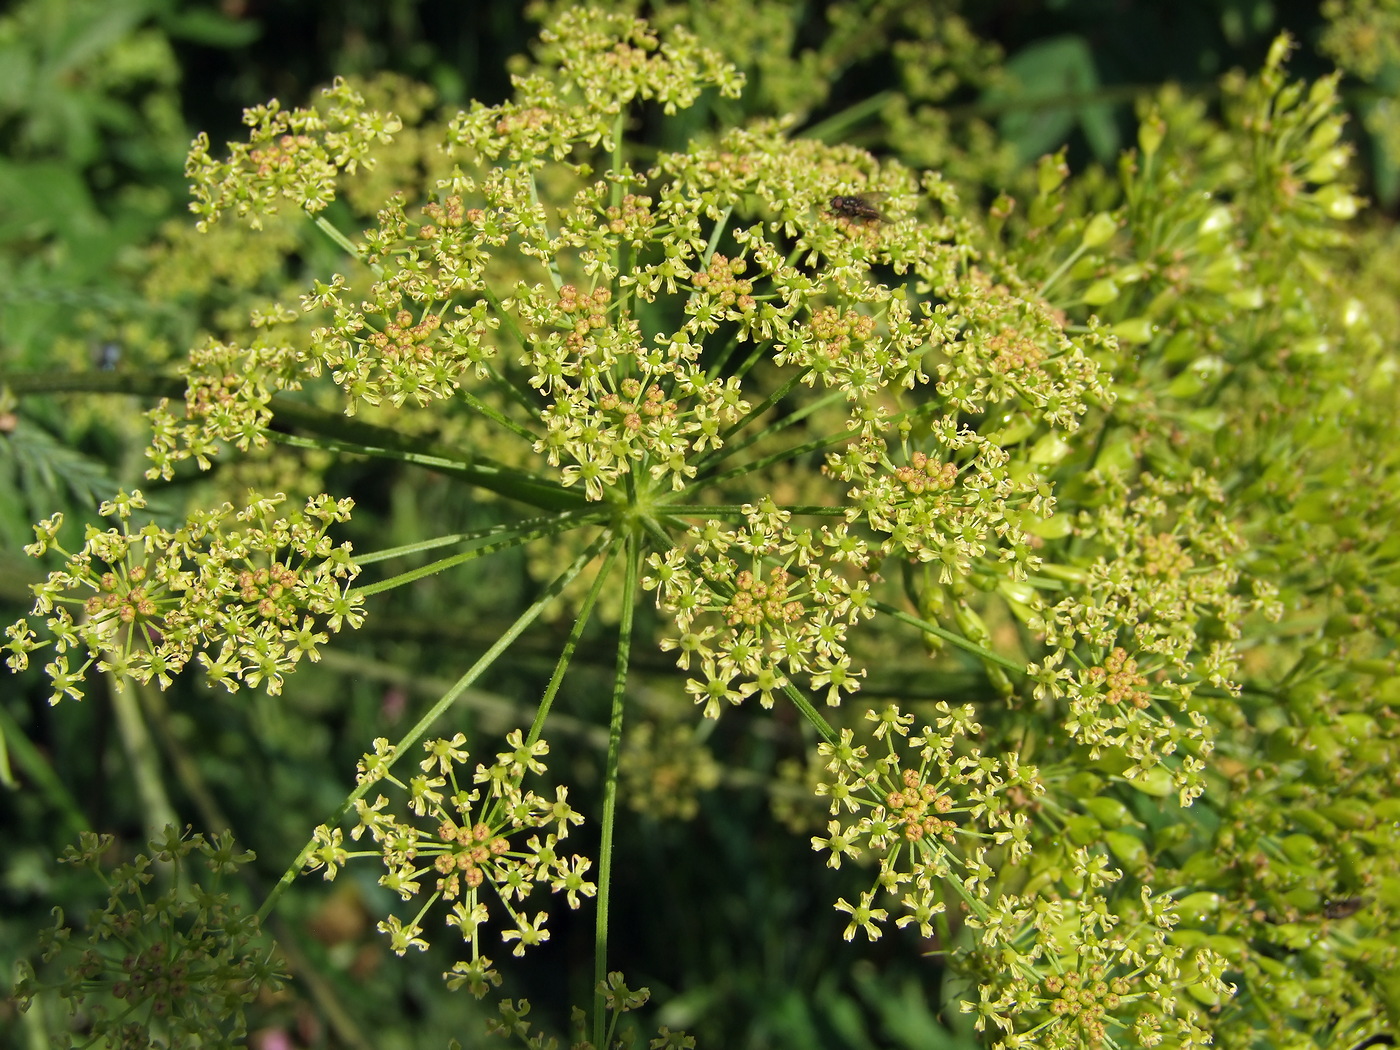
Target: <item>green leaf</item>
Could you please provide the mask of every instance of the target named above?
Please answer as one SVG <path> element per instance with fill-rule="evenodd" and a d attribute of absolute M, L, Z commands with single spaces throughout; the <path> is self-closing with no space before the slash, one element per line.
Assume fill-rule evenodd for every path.
<path fill-rule="evenodd" d="M 172 37 L 216 48 L 234 48 L 248 46 L 263 35 L 263 26 L 252 19 L 231 19 L 213 10 L 195 9 L 177 12 L 160 20 L 161 27 Z"/>
<path fill-rule="evenodd" d="M 1070 34 L 1034 42 L 1009 59 L 1005 68 L 1015 88 L 998 87 L 986 93 L 983 101 L 993 106 L 1010 104 L 998 124 L 1003 137 L 1014 144 L 1020 161 L 1027 162 L 1053 149 L 1067 138 L 1077 124 L 1082 128 L 1092 150 L 1100 161 L 1109 161 L 1119 150 L 1119 134 L 1110 104 L 1094 98 L 1101 85 L 1090 46 L 1083 36 Z"/>
<path fill-rule="evenodd" d="M 101 220 L 87 187 L 74 166 L 60 161 L 25 162 L 0 160 L 0 243 L 22 238 L 35 239 L 56 234 L 65 238 L 91 233 Z"/>

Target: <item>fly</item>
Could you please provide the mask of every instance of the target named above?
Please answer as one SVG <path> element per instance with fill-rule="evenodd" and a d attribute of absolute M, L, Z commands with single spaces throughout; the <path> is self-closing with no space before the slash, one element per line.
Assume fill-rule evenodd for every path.
<path fill-rule="evenodd" d="M 883 196 L 883 194 L 864 194 L 860 195 L 838 195 L 831 198 L 828 205 L 829 214 L 852 221 L 864 222 L 871 225 L 887 220 L 887 216 L 872 202 L 872 197 Z"/>
<path fill-rule="evenodd" d="M 1359 911 L 1366 904 L 1366 898 L 1358 896 L 1326 901 L 1323 908 L 1323 914 L 1326 919 L 1338 920 L 1347 918 Z"/>

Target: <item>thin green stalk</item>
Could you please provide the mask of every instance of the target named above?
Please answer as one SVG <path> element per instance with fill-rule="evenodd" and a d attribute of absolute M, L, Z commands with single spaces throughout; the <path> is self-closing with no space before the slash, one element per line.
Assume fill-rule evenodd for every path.
<path fill-rule="evenodd" d="M 717 505 L 690 504 L 678 505 L 667 505 L 658 501 L 660 505 L 668 507 L 667 518 L 682 519 L 695 517 L 740 518 L 743 514 L 742 507 L 731 504 Z M 840 517 L 846 514 L 847 508 L 840 506 L 806 505 L 777 505 L 777 509 L 796 516 L 811 516 Z M 674 541 L 668 539 L 666 546 L 674 546 Z"/>
<path fill-rule="evenodd" d="M 483 299 L 491 304 L 491 309 L 500 321 L 501 326 L 522 350 L 529 350 L 529 340 L 510 312 L 501 305 L 500 297 L 483 284 L 480 290 Z M 538 412 L 539 408 L 521 388 L 487 365 L 487 369 L 498 386 L 510 395 L 512 400 L 528 412 L 533 413 Z"/>
<path fill-rule="evenodd" d="M 852 439 L 852 434 L 843 432 L 796 445 L 757 460 L 734 467 L 727 471 L 702 479 L 710 484 L 718 484 L 764 469 L 774 463 L 790 460 Z"/>
<path fill-rule="evenodd" d="M 665 551 L 677 545 L 677 541 L 662 526 L 661 522 L 649 515 L 641 519 L 641 526 L 653 540 L 658 551 Z M 672 524 L 675 529 L 685 529 L 684 523 L 673 519 L 668 519 L 668 524 Z"/>
<path fill-rule="evenodd" d="M 266 437 L 285 445 L 310 449 L 335 451 L 408 463 L 461 479 L 479 487 L 539 509 L 575 509 L 586 504 L 585 494 L 567 489 L 557 483 L 528 474 L 518 468 L 474 463 L 417 451 L 368 445 L 326 438 L 307 438 L 291 434 L 268 431 Z"/>
<path fill-rule="evenodd" d="M 525 411 L 533 416 L 538 414 L 540 407 L 537 401 L 532 401 L 531 395 L 487 362 L 484 366 L 490 380 L 495 387 L 502 390 Z M 524 335 L 509 314 L 502 312 L 498 307 L 498 316 L 510 320 L 510 327 L 524 339 Z M 528 351 L 530 343 L 526 342 L 521 348 Z"/>
<path fill-rule="evenodd" d="M 733 444 L 727 443 L 728 437 L 780 400 L 788 392 L 799 377 L 794 377 L 775 395 L 765 400 L 764 405 L 751 412 L 737 425 L 728 429 L 720 438 L 727 442 L 723 447 L 700 464 L 698 469 L 702 470 L 723 460 L 768 437 L 795 425 L 812 414 L 839 400 L 844 399 L 844 393 L 837 391 L 793 411 L 781 414 L 772 423 L 741 441 Z M 844 438 L 850 435 L 842 433 L 840 437 Z"/>
<path fill-rule="evenodd" d="M 470 532 L 438 536 L 430 539 L 388 548 L 381 548 L 371 552 L 355 554 L 355 562 L 361 566 L 421 554 L 443 547 L 464 544 L 473 549 L 480 547 L 484 539 L 518 535 L 525 528 L 536 525 L 540 519 L 534 519 L 529 522 L 510 527 L 496 526 Z"/>
<path fill-rule="evenodd" d="M 268 405 L 277 422 L 293 425 L 307 432 L 370 448 L 431 454 L 456 464 L 471 466 L 502 466 L 496 462 L 475 452 L 467 454 L 426 444 L 422 436 L 405 433 L 395 428 L 374 424 L 357 417 L 323 408 L 293 396 L 275 395 Z"/>
<path fill-rule="evenodd" d="M 504 309 L 501 299 L 487 286 L 483 285 L 479 290 L 482 297 L 487 300 L 502 327 L 522 350 L 529 351 L 531 343 L 511 313 Z M 486 369 L 494 383 L 529 413 L 534 414 L 538 412 L 539 406 L 531 400 L 528 394 L 488 364 Z"/>
<path fill-rule="evenodd" d="M 634 530 L 627 537 L 627 557 L 609 733 L 609 744 L 605 770 L 595 931 L 593 1041 L 595 1047 L 604 1047 L 605 1004 L 603 990 L 606 984 L 610 885 L 618 787 L 618 778 L 624 709 L 635 605 L 638 593 L 643 545 L 640 534 Z"/>
<path fill-rule="evenodd" d="M 9 760 L 9 749 L 6 745 L 5 723 L 0 722 L 0 785 L 11 790 L 18 790 L 19 784 L 15 778 Z"/>
<path fill-rule="evenodd" d="M 106 676 L 113 710 L 144 815 L 148 834 L 153 838 L 168 825 L 180 826 L 180 822 L 166 792 L 157 755 L 134 689 L 120 687 L 116 677 L 109 672 Z"/>
<path fill-rule="evenodd" d="M 759 362 L 770 357 L 775 344 L 770 341 L 755 341 L 749 354 L 739 365 L 734 374 L 740 381 L 744 380 Z M 729 356 L 730 352 L 726 351 L 725 358 Z M 738 337 L 736 332 L 736 343 Z"/>
<path fill-rule="evenodd" d="M 700 269 L 707 269 L 711 259 L 726 228 L 733 209 L 732 203 L 724 208 L 715 225 L 708 243 L 699 263 Z"/>
<path fill-rule="evenodd" d="M 148 373 L 83 371 L 10 372 L 0 368 L 0 385 L 16 395 L 75 393 L 97 393 L 180 399 L 184 397 L 187 383 L 183 377 Z"/>
<path fill-rule="evenodd" d="M 784 687 L 784 693 L 808 722 L 828 744 L 837 744 L 839 739 L 835 731 L 801 690 L 794 686 L 791 682 L 787 682 Z"/>
<path fill-rule="evenodd" d="M 1056 109 L 1076 109 L 1098 103 L 1113 105 L 1128 104 L 1142 99 L 1155 97 L 1160 90 L 1159 84 L 1122 84 L 1044 94 L 1023 93 L 1016 96 L 984 97 L 978 101 L 944 107 L 943 113 L 949 120 L 964 121 L 976 119 L 993 120 L 1007 114 L 1022 113 L 1041 113 Z M 1190 82 L 1180 86 L 1184 92 L 1201 99 L 1210 99 L 1219 94 L 1219 83 Z"/>
<path fill-rule="evenodd" d="M 815 139 L 821 141 L 843 141 L 851 129 L 878 113 L 895 93 L 891 91 L 884 91 L 871 96 L 854 104 L 824 120 L 801 131 L 801 137 Z"/>
<path fill-rule="evenodd" d="M 612 208 L 620 208 L 624 195 L 622 176 L 624 160 L 624 137 L 626 108 L 622 108 L 616 116 L 611 133 L 610 177 L 609 203 Z M 625 264 L 624 253 L 628 250 L 621 240 L 613 239 L 611 251 L 611 260 L 614 276 L 611 285 L 613 303 L 621 317 L 627 297 L 621 290 L 621 279 L 630 273 L 631 267 Z"/>
<path fill-rule="evenodd" d="M 361 251 L 346 235 L 321 215 L 317 215 L 314 220 L 316 226 L 333 242 L 348 254 L 355 258 L 361 258 Z M 383 274 L 379 267 L 371 267 L 378 274 Z"/>
<path fill-rule="evenodd" d="M 471 685 L 502 656 L 523 632 L 613 539 L 612 530 L 607 530 L 576 559 L 564 572 L 548 585 L 538 598 L 504 631 L 500 637 L 454 684 L 410 730 L 394 746 L 393 752 L 384 765 L 386 771 L 405 755 Z M 303 847 L 265 899 L 257 914 L 259 922 L 265 921 L 278 899 L 300 872 L 315 846 L 314 836 Z M 365 780 L 350 793 L 326 824 L 336 826 L 355 804 L 374 785 L 373 781 Z"/>
<path fill-rule="evenodd" d="M 626 124 L 627 112 L 625 108 L 619 110 L 614 120 L 611 135 L 611 150 L 610 161 L 612 174 L 619 176 L 612 181 L 610 192 L 610 206 L 620 208 L 624 196 L 622 184 L 620 180 L 624 163 L 624 136 Z"/>
<path fill-rule="evenodd" d="M 466 543 L 478 549 L 484 541 L 507 538 L 529 534 L 529 538 L 534 538 L 539 534 L 533 530 L 555 523 L 570 521 L 573 527 L 604 523 L 610 515 L 600 512 L 573 517 L 573 512 L 566 511 L 561 514 L 545 516 L 507 524 L 499 524 L 469 532 L 447 535 L 394 547 L 356 554 L 355 561 L 360 566 L 426 552 L 442 547 Z"/>
<path fill-rule="evenodd" d="M 1043 283 L 1035 294 L 1041 298 L 1048 298 L 1048 292 L 1054 285 L 1074 264 L 1088 250 L 1088 246 L 1081 242 Z"/>
<path fill-rule="evenodd" d="M 529 348 L 529 341 L 511 313 L 503 308 L 501 299 L 487 286 L 483 285 L 479 290 L 481 295 L 490 305 L 501 321 L 501 325 L 522 350 Z"/>
<path fill-rule="evenodd" d="M 418 668 L 347 653 L 333 648 L 322 651 L 322 667 L 334 673 L 354 677 L 360 682 L 371 681 L 399 687 L 411 696 L 439 695 L 451 687 L 451 682 L 432 675 L 424 675 Z M 484 727 L 488 724 L 502 727 L 500 731 L 519 725 L 526 715 L 527 705 L 485 690 L 469 689 L 458 698 L 458 705 L 484 716 L 477 724 Z M 604 727 L 561 712 L 556 712 L 551 715 L 550 732 L 552 737 L 564 735 L 601 753 L 606 749 L 607 733 Z"/>
<path fill-rule="evenodd" d="M 518 423 L 484 402 L 466 389 L 459 388 L 457 394 L 472 408 L 495 423 L 533 445 L 540 440 L 539 436 L 523 425 Z"/>
<path fill-rule="evenodd" d="M 376 582 L 352 589 L 351 594 L 367 597 L 441 572 L 460 564 L 546 536 L 557 535 L 588 524 L 602 524 L 607 518 L 606 514 L 596 513 L 575 519 L 563 515 L 536 528 L 519 531 L 502 539 L 476 544 L 467 550 Z"/>
<path fill-rule="evenodd" d="M 215 833 L 225 830 L 233 831 L 232 825 L 221 809 L 204 779 L 196 763 L 181 744 L 170 724 L 170 713 L 163 691 L 147 685 L 135 685 L 141 707 L 160 744 L 177 782 L 193 804 L 206 830 Z"/>
<path fill-rule="evenodd" d="M 963 636 L 931 622 L 921 619 L 880 601 L 871 601 L 871 607 L 924 632 L 935 635 L 952 645 L 989 662 L 1018 673 L 1025 673 L 1025 664 L 1008 658 L 968 640 Z"/>
<path fill-rule="evenodd" d="M 547 269 L 552 286 L 557 294 L 564 282 L 558 263 L 557 256 L 551 255 L 548 262 Z M 532 169 L 528 174 L 528 188 L 530 201 L 533 207 L 543 213 L 543 207 L 539 197 L 535 173 Z"/>
<path fill-rule="evenodd" d="M 526 740 L 526 746 L 532 745 L 538 740 L 574 652 L 591 616 L 592 611 L 604 583 L 609 576 L 619 546 L 615 543 L 609 549 L 604 563 L 595 575 L 594 580 L 556 663 L 555 669 L 544 693 Z"/>

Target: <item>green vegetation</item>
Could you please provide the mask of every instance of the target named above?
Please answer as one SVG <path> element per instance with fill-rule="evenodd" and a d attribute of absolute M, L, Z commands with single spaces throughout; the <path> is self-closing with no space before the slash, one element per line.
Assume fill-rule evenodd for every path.
<path fill-rule="evenodd" d="M 89 320 L 52 319 L 49 349 L 6 366 L 5 442 L 45 571 L 5 645 L 19 686 L 0 714 L 20 841 L 4 885 L 30 910 L 7 924 L 20 1013 L 1 1019 L 38 1045 L 221 1046 L 277 1037 L 309 1046 L 477 1046 L 487 1032 L 542 1047 L 1350 1047 L 1400 1028 L 1400 697 L 1396 237 L 1359 196 L 1337 74 L 1298 79 L 1279 35 L 1254 73 L 1228 72 L 1208 94 L 1170 85 L 1138 93 L 1132 129 L 1118 121 L 1082 41 L 1050 40 L 1005 60 L 961 18 L 857 4 L 826 7 L 820 44 L 784 3 L 696 6 L 556 5 L 505 101 L 439 107 L 432 89 L 395 73 L 338 79 L 305 106 L 255 105 L 227 147 L 198 136 L 186 160 L 196 222 L 168 221 L 109 278 L 131 357 L 114 370 L 79 365 Z M 1368 82 L 1382 84 L 1396 57 L 1361 45 L 1393 16 L 1380 4 L 1333 13 L 1325 46 Z M 901 81 L 853 102 L 830 92 L 883 56 Z M 76 391 L 153 404 L 140 420 L 96 396 L 62 425 L 50 397 Z M 44 854 L 52 838 L 80 841 L 56 873 Z M 1388 176 L 1379 122 L 1371 173 L 1381 196 Z M 121 775 L 76 760 L 102 747 Z M 982 109 L 948 118 L 971 84 Z M 1057 131 L 1013 119 L 1039 106 Z"/>

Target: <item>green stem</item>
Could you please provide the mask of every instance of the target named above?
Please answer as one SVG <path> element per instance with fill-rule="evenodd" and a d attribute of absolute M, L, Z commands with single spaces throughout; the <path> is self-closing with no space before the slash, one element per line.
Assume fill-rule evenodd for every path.
<path fill-rule="evenodd" d="M 624 137 L 627 112 L 625 108 L 620 109 L 614 120 L 611 135 L 611 150 L 610 161 L 612 173 L 617 177 L 612 182 L 609 197 L 611 207 L 620 207 L 625 192 L 620 180 L 624 162 Z"/>
<path fill-rule="evenodd" d="M 828 744 L 834 745 L 839 742 L 839 738 L 835 731 L 801 690 L 789 682 L 784 687 L 784 692 L 807 721 Z"/>
<path fill-rule="evenodd" d="M 1088 105 L 1101 104 L 1117 105 L 1131 103 L 1143 98 L 1154 98 L 1160 89 L 1158 84 L 1122 84 L 1088 89 L 1039 94 L 1023 93 L 1013 97 L 985 97 L 976 102 L 944 107 L 943 112 L 950 121 L 994 120 L 1004 115 L 1018 113 L 1041 113 L 1055 109 L 1077 109 Z M 1181 86 L 1184 92 L 1206 100 L 1219 94 L 1219 84 L 1192 82 Z"/>
<path fill-rule="evenodd" d="M 769 425 L 753 433 L 742 441 L 732 444 L 727 444 L 729 436 L 737 431 L 737 427 L 730 428 L 720 438 L 727 442 L 717 453 L 701 463 L 698 469 L 703 470 L 720 462 L 769 437 L 797 424 L 807 417 L 844 398 L 844 394 L 837 391 L 793 411 L 781 414 Z M 759 411 L 765 411 L 780 400 L 791 388 L 797 376 L 772 397 L 767 399 Z M 742 425 L 758 418 L 759 412 L 751 412 Z M 845 438 L 850 436 L 844 433 L 839 436 Z"/>
<path fill-rule="evenodd" d="M 609 202 L 612 208 L 620 208 L 625 194 L 622 179 L 624 155 L 625 106 L 616 116 L 611 133 L 610 176 Z M 621 280 L 631 269 L 625 265 L 624 254 L 627 250 L 625 243 L 619 238 L 612 239 L 611 257 L 612 270 L 615 275 L 611 283 L 613 305 L 622 317 L 627 296 L 622 293 Z"/>
<path fill-rule="evenodd" d="M 507 524 L 498 524 L 470 532 L 446 535 L 389 548 L 382 548 L 371 552 L 357 553 L 354 560 L 361 566 L 426 552 L 442 547 L 463 544 L 477 550 L 491 540 L 511 538 L 530 532 L 532 537 L 539 534 L 532 531 L 556 522 L 571 521 L 571 527 L 604 523 L 610 515 L 600 512 L 575 518 L 572 511 L 563 514 L 540 517 Z"/>
<path fill-rule="evenodd" d="M 362 257 L 361 250 L 341 231 L 322 215 L 317 215 L 314 220 L 316 226 L 334 243 L 351 256 L 358 259 Z M 372 267 L 378 275 L 382 273 L 379 267 Z"/>
<path fill-rule="evenodd" d="M 732 436 L 741 431 L 788 394 L 801 379 L 805 372 L 794 372 L 785 382 L 758 405 L 753 407 L 742 417 L 720 434 L 721 440 L 727 443 Z M 711 378 L 718 376 L 718 369 L 711 371 Z M 703 462 L 699 465 L 703 468 L 707 464 Z"/>
<path fill-rule="evenodd" d="M 764 469 L 774 463 L 790 460 L 845 442 L 851 441 L 853 435 L 847 431 L 812 440 L 789 448 L 754 461 L 739 465 L 728 470 L 712 476 L 701 479 L 708 484 L 715 485 Z"/>
<path fill-rule="evenodd" d="M 516 344 L 524 351 L 530 350 L 530 341 L 512 314 L 504 308 L 502 301 L 488 286 L 483 285 L 479 290 L 482 297 L 488 302 L 501 325 Z M 487 364 L 487 368 L 495 385 L 502 390 L 528 412 L 534 415 L 538 410 L 538 406 L 532 403 L 528 395 L 503 375 L 497 372 Z"/>
<path fill-rule="evenodd" d="M 487 418 L 520 437 L 533 446 L 541 438 L 523 425 L 512 420 L 465 389 L 459 388 L 457 392 L 469 406 Z"/>
<path fill-rule="evenodd" d="M 322 652 L 321 666 L 327 670 L 362 682 L 371 681 L 399 687 L 411 696 L 439 696 L 453 684 L 436 676 L 423 674 L 417 667 L 403 667 L 393 662 L 327 649 Z M 482 730 L 504 734 L 521 723 L 527 715 L 528 705 L 485 690 L 469 689 L 459 697 L 458 704 L 483 716 L 477 723 Z M 585 746 L 601 752 L 606 749 L 607 735 L 605 728 L 570 715 L 554 712 L 550 722 L 551 737 L 565 735 Z"/>
<path fill-rule="evenodd" d="M 225 830 L 233 831 L 232 825 L 221 809 L 200 772 L 198 765 L 179 741 L 170 723 L 170 712 L 163 692 L 148 685 L 135 685 L 140 705 L 160 744 L 177 782 L 193 804 L 206 830 L 214 834 Z"/>
<path fill-rule="evenodd" d="M 0 385 L 16 395 L 72 393 L 100 393 L 150 397 L 164 396 L 174 399 L 183 399 L 186 387 L 186 380 L 179 376 L 166 376 L 158 374 L 115 371 L 111 372 L 7 372 L 0 369 Z"/>
<path fill-rule="evenodd" d="M 134 688 L 120 688 L 115 676 L 109 672 L 106 676 L 113 710 L 146 821 L 146 828 L 150 837 L 154 837 L 168 825 L 180 825 L 163 783 L 156 751 L 149 733 Z"/>
<path fill-rule="evenodd" d="M 878 93 L 856 103 L 818 123 L 800 132 L 801 137 L 815 139 L 821 141 L 843 141 L 852 128 L 878 113 L 893 96 L 894 92 L 887 91 Z"/>
<path fill-rule="evenodd" d="M 539 509 L 576 509 L 588 503 L 583 493 L 565 488 L 557 483 L 531 475 L 517 468 L 469 462 L 425 452 L 400 449 L 391 445 L 379 446 L 327 438 L 309 438 L 268 430 L 267 437 L 284 445 L 319 450 L 327 450 L 409 463 L 464 480 L 473 485 Z"/>
<path fill-rule="evenodd" d="M 615 544 L 610 547 L 604 563 L 596 574 L 592 585 L 561 652 L 530 729 L 526 742 L 527 747 L 536 742 L 540 736 L 554 700 L 582 634 L 588 623 L 595 603 L 610 572 L 619 547 Z"/>
<path fill-rule="evenodd" d="M 595 934 L 593 1039 L 595 1048 L 604 1046 L 605 997 L 603 991 L 606 984 L 610 885 L 618 785 L 618 778 L 624 709 L 634 612 L 639 583 L 643 546 L 640 534 L 634 531 L 627 536 L 627 557 L 609 733 L 609 743 L 605 770 Z"/>
<path fill-rule="evenodd" d="M 707 269 L 720 240 L 726 228 L 733 209 L 732 204 L 725 207 L 715 225 L 708 243 L 699 264 L 702 269 Z"/>
<path fill-rule="evenodd" d="M 401 758 L 480 676 L 494 664 L 524 631 L 613 539 L 609 529 L 592 544 L 505 630 L 497 641 L 471 666 L 394 747 L 393 752 L 384 767 L 386 772 Z M 278 899 L 300 872 L 315 846 L 315 838 L 309 839 L 265 899 L 257 914 L 259 922 L 265 921 Z M 326 823 L 330 826 L 338 825 L 353 806 L 377 782 L 366 779 L 347 796 L 333 816 Z"/>
<path fill-rule="evenodd" d="M 728 519 L 741 519 L 743 514 L 742 506 L 730 504 L 716 505 L 692 504 L 674 505 L 658 500 L 658 506 L 666 508 L 666 518 L 675 520 L 688 519 L 696 517 Z M 776 509 L 797 516 L 843 517 L 846 513 L 848 508 L 840 506 L 806 505 L 787 505 L 777 504 Z M 668 541 L 667 546 L 673 546 L 675 541 Z"/>
<path fill-rule="evenodd" d="M 606 513 L 583 516 L 575 521 L 566 513 L 535 528 L 522 530 L 494 542 L 477 542 L 469 549 L 380 581 L 353 589 L 351 593 L 367 597 L 439 573 L 457 565 L 547 536 L 556 535 L 568 530 L 590 524 L 602 524 L 607 518 Z"/>
<path fill-rule="evenodd" d="M 551 256 L 548 261 L 547 270 L 552 286 L 557 294 L 564 282 L 556 256 Z M 541 214 L 545 213 L 539 197 L 535 173 L 532 169 L 528 174 L 528 188 L 530 201 L 533 208 Z"/>
<path fill-rule="evenodd" d="M 941 626 L 919 618 L 880 601 L 871 601 L 871 607 L 924 632 L 935 635 L 952 645 L 976 656 L 985 661 L 1019 673 L 1025 673 L 1025 664 L 1003 656 Z"/>
<path fill-rule="evenodd" d="M 1042 284 L 1036 293 L 1039 298 L 1046 298 L 1049 291 L 1054 285 L 1074 264 L 1088 249 L 1087 245 L 1081 242 L 1070 254 Z"/>

